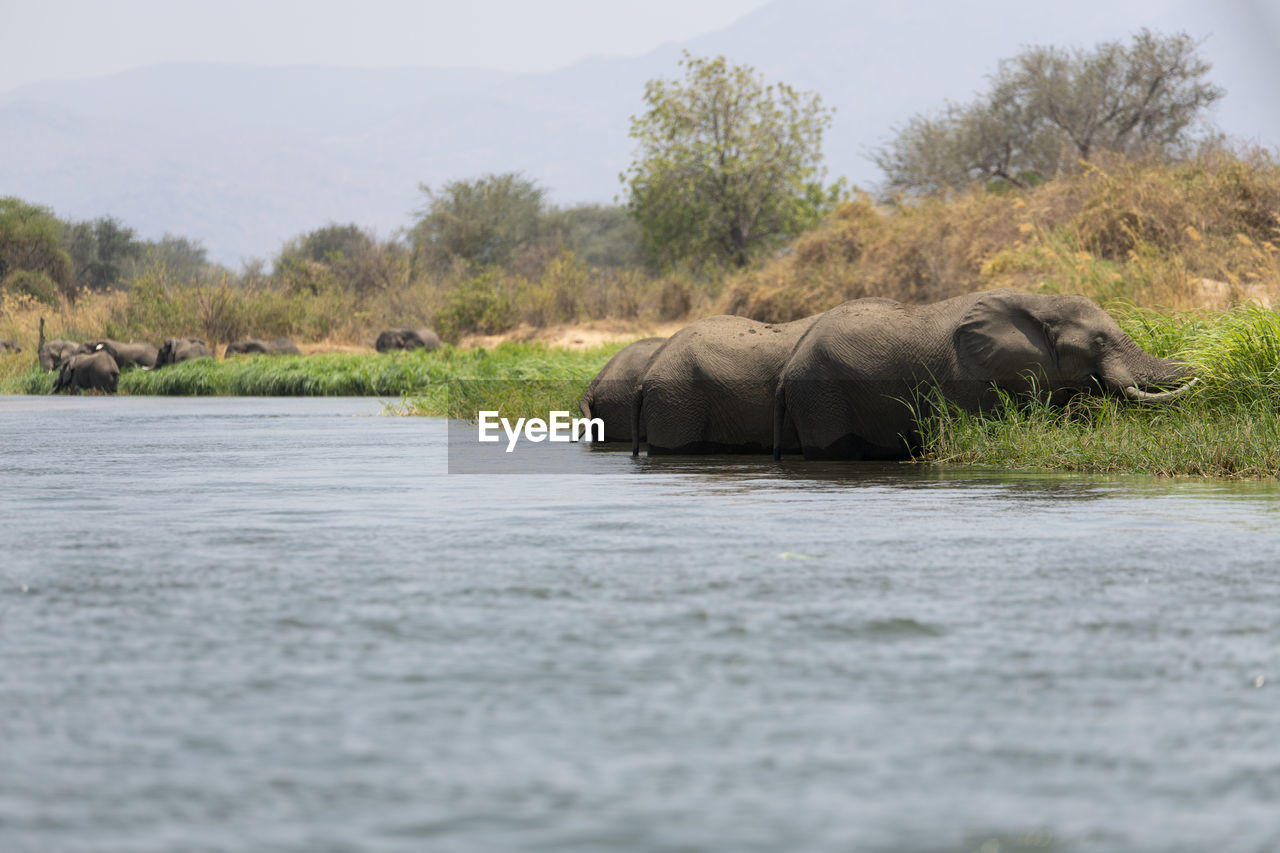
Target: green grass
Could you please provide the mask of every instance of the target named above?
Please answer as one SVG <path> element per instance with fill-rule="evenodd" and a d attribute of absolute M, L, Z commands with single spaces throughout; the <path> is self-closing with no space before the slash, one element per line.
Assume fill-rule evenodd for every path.
<path fill-rule="evenodd" d="M 611 357 L 626 344 L 618 343 L 586 351 L 557 350 L 533 345 L 507 343 L 489 352 L 478 350 L 476 356 L 455 363 L 447 381 L 433 384 L 420 393 L 407 398 L 396 410 L 399 414 L 474 419 L 478 411 L 484 409 L 500 411 L 504 417 L 544 417 L 552 410 L 577 411 L 579 397 L 591 380 Z"/>
<path fill-rule="evenodd" d="M 293 357 L 247 356 L 223 360 L 199 359 L 148 371 L 130 370 L 121 375 L 118 392 L 123 395 L 177 396 L 367 396 L 401 398 L 395 413 L 473 418 L 479 409 L 496 409 L 511 417 L 545 415 L 551 408 L 576 411 L 578 397 L 598 371 L 624 344 L 615 344 L 583 352 L 551 349 L 535 344 L 505 343 L 493 349 L 458 350 L 447 345 L 433 352 L 412 351 L 381 354 L 325 354 Z M 25 353 L 5 357 L 0 363 L 0 393 L 50 394 L 55 374 L 42 371 Z"/>

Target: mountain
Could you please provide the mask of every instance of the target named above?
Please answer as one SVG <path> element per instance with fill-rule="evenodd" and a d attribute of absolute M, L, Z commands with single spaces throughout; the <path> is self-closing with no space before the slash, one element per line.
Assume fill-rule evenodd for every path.
<path fill-rule="evenodd" d="M 632 58 L 593 58 L 547 74 L 515 74 L 473 69 L 355 69 L 331 67 L 255 67 L 197 64 L 150 66 L 96 79 L 39 83 L 0 94 L 0 193 L 51 206 L 59 215 L 73 220 L 113 214 L 150 239 L 169 232 L 202 240 L 215 260 L 233 265 L 248 257 L 270 258 L 287 239 L 330 222 L 356 222 L 386 235 L 409 223 L 424 199 L 417 186 L 494 172 L 520 171 L 547 187 L 557 203 L 610 202 L 620 191 L 618 176 L 631 160 L 628 116 L 640 111 L 645 80 L 677 74 L 681 49 L 752 65 L 766 77 L 819 93 L 838 112 L 824 145 L 830 174 L 870 187 L 878 176 L 866 154 L 911 115 L 972 97 L 1000 59 L 1031 43 L 1088 46 L 1105 39 L 1124 39 L 1141 27 L 1208 35 L 1201 52 L 1216 64 L 1212 78 L 1230 92 L 1215 117 L 1226 133 L 1273 145 L 1280 141 L 1279 76 L 1256 26 L 1207 17 L 1199 6 L 1149 0 L 1120 4 L 1086 0 L 1062 7 L 998 0 L 961 4 L 893 4 L 848 0 L 775 0 L 720 31 Z"/>

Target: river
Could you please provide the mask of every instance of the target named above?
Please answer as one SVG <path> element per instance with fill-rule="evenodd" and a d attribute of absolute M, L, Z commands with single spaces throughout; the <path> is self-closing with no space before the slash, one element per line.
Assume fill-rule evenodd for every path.
<path fill-rule="evenodd" d="M 554 449 L 575 474 L 451 474 L 445 421 L 387 416 L 373 399 L 3 398 L 0 410 L 0 849 L 7 851 L 502 851 L 1259 851 L 1280 849 L 1280 486 L 1016 474 L 910 465 L 813 464 L 760 458 L 650 459 L 574 445 Z"/>

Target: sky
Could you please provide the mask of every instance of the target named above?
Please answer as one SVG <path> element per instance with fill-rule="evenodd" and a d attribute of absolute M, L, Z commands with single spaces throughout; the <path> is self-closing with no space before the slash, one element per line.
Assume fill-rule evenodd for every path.
<path fill-rule="evenodd" d="M 172 61 L 191 61 L 257 64 L 315 64 L 366 67 L 424 66 L 437 67 L 478 67 L 521 73 L 558 69 L 590 55 L 636 56 L 669 42 L 679 42 L 723 27 L 764 4 L 766 0 L 483 0 L 476 2 L 421 0 L 73 0 L 0 0 L 0 92 L 41 80 L 101 76 L 134 67 Z"/>

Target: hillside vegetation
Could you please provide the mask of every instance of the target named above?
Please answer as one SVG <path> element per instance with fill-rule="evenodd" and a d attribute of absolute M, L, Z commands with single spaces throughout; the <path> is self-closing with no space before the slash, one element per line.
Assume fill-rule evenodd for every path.
<path fill-rule="evenodd" d="M 997 287 L 1084 294 L 1105 305 L 1116 301 L 1165 310 L 1221 309 L 1236 304 L 1280 305 L 1280 166 L 1266 153 L 1239 155 L 1217 150 L 1175 165 L 1115 158 L 1028 190 L 993 192 L 977 187 L 952 195 L 878 206 L 866 199 L 841 205 L 823 226 L 801 236 L 780 256 L 727 282 L 724 310 L 766 321 L 785 321 L 812 314 L 849 299 L 878 295 L 909 302 L 929 302 L 980 289 Z"/>

